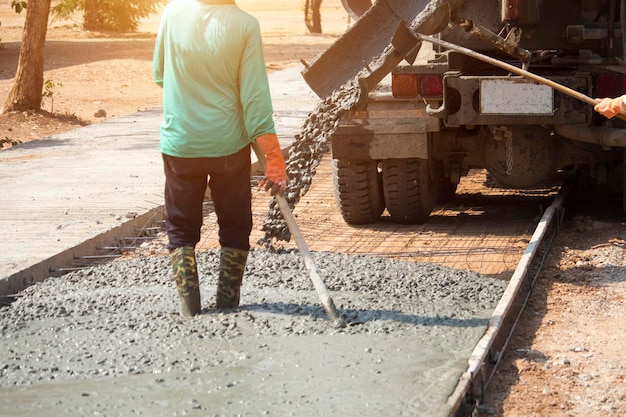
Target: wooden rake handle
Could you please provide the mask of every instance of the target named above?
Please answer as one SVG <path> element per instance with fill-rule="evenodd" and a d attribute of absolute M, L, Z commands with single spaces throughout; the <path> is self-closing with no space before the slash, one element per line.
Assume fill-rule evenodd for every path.
<path fill-rule="evenodd" d="M 345 327 L 346 323 L 339 313 L 334 303 L 328 290 L 319 274 L 318 274 L 314 260 L 298 226 L 286 199 L 282 194 L 276 194 L 274 197 L 291 233 L 295 240 L 318 296 L 329 319 L 335 327 Z M 266 165 L 265 156 L 262 150 L 256 142 L 252 142 L 252 146 L 261 167 L 265 171 Z"/>

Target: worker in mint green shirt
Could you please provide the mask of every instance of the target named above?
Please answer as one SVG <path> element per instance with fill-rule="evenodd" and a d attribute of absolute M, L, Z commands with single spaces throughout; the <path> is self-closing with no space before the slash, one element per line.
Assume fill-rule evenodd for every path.
<path fill-rule="evenodd" d="M 273 113 L 258 21 L 252 16 L 238 8 L 233 0 L 174 0 L 165 7 L 156 40 L 153 59 L 153 75 L 155 82 L 163 88 L 163 120 L 160 130 L 160 150 L 164 160 L 166 225 L 172 267 L 184 316 L 192 316 L 201 312 L 201 305 L 195 247 L 199 240 L 203 220 L 202 207 L 208 183 L 219 227 L 220 267 L 215 307 L 220 309 L 238 307 L 240 299 L 240 289 L 248 253 L 252 223 L 250 177 L 250 143 L 255 140 L 265 155 L 267 168 L 262 182 L 274 193 L 282 193 L 288 183 L 285 164 L 274 128 Z"/>

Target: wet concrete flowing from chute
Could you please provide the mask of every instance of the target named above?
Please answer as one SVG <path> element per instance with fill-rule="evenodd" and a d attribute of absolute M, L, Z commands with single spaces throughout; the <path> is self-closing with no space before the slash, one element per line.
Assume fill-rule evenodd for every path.
<path fill-rule="evenodd" d="M 286 161 L 289 183 L 284 195 L 291 209 L 298 203 L 301 197 L 305 195 L 311 185 L 315 171 L 323 156 L 329 149 L 331 136 L 335 131 L 343 114 L 354 107 L 358 100 L 360 91 L 356 80 L 347 83 L 321 102 L 308 116 L 303 125 L 300 133 L 295 136 L 295 141 L 289 149 L 288 157 Z M 265 234 L 258 242 L 262 246 L 271 247 L 274 240 L 289 241 L 291 236 L 289 229 L 280 211 L 277 201 L 272 199 L 262 227 Z"/>

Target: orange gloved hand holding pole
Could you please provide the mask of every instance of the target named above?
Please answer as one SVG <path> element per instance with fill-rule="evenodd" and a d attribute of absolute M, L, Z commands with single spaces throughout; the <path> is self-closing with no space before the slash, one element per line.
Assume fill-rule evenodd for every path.
<path fill-rule="evenodd" d="M 255 139 L 258 146 L 265 156 L 265 177 L 260 181 L 259 186 L 265 186 L 265 190 L 270 190 L 271 195 L 282 194 L 286 188 L 288 181 L 286 166 L 279 143 L 278 139 L 276 134 L 264 134 L 259 136 Z"/>
<path fill-rule="evenodd" d="M 626 115 L 626 104 L 624 100 L 626 98 L 625 96 L 621 96 L 616 98 L 608 98 L 598 99 L 598 103 L 594 106 L 594 110 L 609 119 L 614 117 L 619 114 Z"/>

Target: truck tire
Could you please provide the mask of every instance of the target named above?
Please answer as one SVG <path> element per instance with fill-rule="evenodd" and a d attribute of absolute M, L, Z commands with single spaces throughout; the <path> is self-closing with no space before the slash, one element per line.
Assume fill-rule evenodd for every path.
<path fill-rule="evenodd" d="M 381 180 L 376 161 L 370 160 L 333 159 L 333 180 L 335 200 L 345 222 L 349 224 L 364 224 L 376 222 L 384 210 L 384 203 Z"/>
<path fill-rule="evenodd" d="M 437 185 L 431 171 L 429 161 L 420 159 L 390 159 L 382 161 L 382 176 L 385 204 L 393 222 L 403 224 L 418 224 L 426 222 L 435 205 Z"/>

